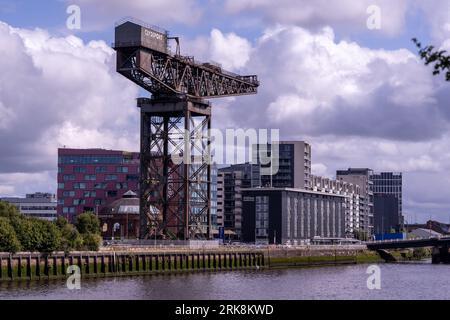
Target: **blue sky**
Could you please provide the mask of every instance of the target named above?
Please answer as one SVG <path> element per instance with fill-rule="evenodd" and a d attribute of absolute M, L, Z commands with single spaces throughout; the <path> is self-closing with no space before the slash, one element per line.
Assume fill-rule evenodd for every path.
<path fill-rule="evenodd" d="M 423 42 L 450 49 L 450 1 L 389 0 L 280 0 L 275 2 L 268 0 L 129 0 L 42 0 L 0 0 L 0 53 L 4 57 L 0 63 L 0 148 L 5 151 L 0 155 L 0 196 L 21 195 L 27 192 L 42 191 L 56 192 L 56 149 L 63 146 L 138 150 L 139 132 L 139 117 L 133 101 L 144 92 L 114 72 L 115 53 L 109 46 L 114 40 L 114 23 L 124 17 L 133 16 L 168 30 L 181 38 L 182 53 L 218 62 L 231 71 L 258 75 L 261 81 L 259 95 L 250 97 L 214 100 L 213 126 L 220 128 L 278 128 L 282 139 L 308 140 L 312 145 L 314 173 L 333 177 L 336 169 L 351 167 L 370 167 L 378 171 L 403 171 L 405 178 L 405 212 L 420 221 L 433 217 L 447 222 L 450 211 L 450 134 L 449 85 L 440 77 L 433 77 L 430 70 L 419 60 L 411 38 L 416 36 Z M 74 4 L 81 8 L 81 30 L 72 31 L 66 28 L 67 7 Z M 381 10 L 381 28 L 373 31 L 367 28 L 367 8 L 374 4 Z"/>

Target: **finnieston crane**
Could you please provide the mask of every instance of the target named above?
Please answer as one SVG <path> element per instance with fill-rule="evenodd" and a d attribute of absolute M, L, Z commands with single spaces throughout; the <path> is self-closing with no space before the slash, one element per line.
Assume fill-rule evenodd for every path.
<path fill-rule="evenodd" d="M 178 239 L 211 238 L 211 214 L 210 210 L 211 182 L 210 148 L 211 140 L 211 104 L 203 99 L 243 95 L 256 94 L 259 83 L 256 75 L 241 76 L 224 70 L 218 65 L 211 63 L 201 63 L 190 57 L 180 55 L 179 37 L 169 37 L 169 32 L 133 19 L 128 19 L 116 24 L 115 32 L 115 42 L 113 46 L 117 53 L 117 72 L 151 93 L 151 98 L 139 98 L 137 104 L 141 111 L 140 180 L 140 238 Z M 176 52 L 172 53 L 169 48 L 169 40 L 176 41 Z M 178 157 L 183 161 L 174 161 Z"/>

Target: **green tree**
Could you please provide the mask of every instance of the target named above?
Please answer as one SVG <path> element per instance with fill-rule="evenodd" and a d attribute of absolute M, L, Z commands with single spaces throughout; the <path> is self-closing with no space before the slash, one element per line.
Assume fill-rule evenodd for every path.
<path fill-rule="evenodd" d="M 81 214 L 76 218 L 75 225 L 80 234 L 87 234 L 89 233 L 96 234 L 100 235 L 101 231 L 100 230 L 100 222 L 98 218 L 94 214 L 90 212 L 86 212 L 86 213 Z"/>
<path fill-rule="evenodd" d="M 69 252 L 73 250 L 82 250 L 83 248 L 83 238 L 78 231 L 73 225 L 66 223 L 60 230 L 62 235 L 61 244 L 61 249 L 65 252 Z"/>
<path fill-rule="evenodd" d="M 21 250 L 21 248 L 19 240 L 18 240 L 14 229 L 10 224 L 8 219 L 4 217 L 0 217 L 0 252 L 9 252 L 13 253 L 17 252 Z"/>
<path fill-rule="evenodd" d="M 62 238 L 60 231 L 54 223 L 48 221 L 42 220 L 36 220 L 36 224 L 37 224 L 39 229 L 42 234 L 42 241 L 40 245 L 37 249 L 41 252 L 47 252 L 47 253 L 55 251 L 60 250 L 61 246 Z"/>
<path fill-rule="evenodd" d="M 85 249 L 86 249 L 90 251 L 98 251 L 102 240 L 102 237 L 98 234 L 88 233 L 83 235 L 83 242 Z"/>
<path fill-rule="evenodd" d="M 20 216 L 20 214 L 17 208 L 14 206 L 6 202 L 0 201 L 0 217 L 10 218 Z"/>
<path fill-rule="evenodd" d="M 22 250 L 31 252 L 38 251 L 42 246 L 44 235 L 44 233 L 39 222 L 36 219 L 26 218 L 22 216 L 20 217 L 14 217 L 10 219 L 12 225 L 16 233 L 18 239 L 21 245 Z"/>
<path fill-rule="evenodd" d="M 442 72 L 445 72 L 447 81 L 450 81 L 450 57 L 445 50 L 438 50 L 433 46 L 427 46 L 423 47 L 421 43 L 415 38 L 411 39 L 415 43 L 419 50 L 419 55 L 426 65 L 434 64 L 434 68 L 433 75 L 438 75 Z"/>

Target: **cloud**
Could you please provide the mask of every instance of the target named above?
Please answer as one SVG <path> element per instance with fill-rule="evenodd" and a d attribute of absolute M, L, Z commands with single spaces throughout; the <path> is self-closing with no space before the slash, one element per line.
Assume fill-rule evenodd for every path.
<path fill-rule="evenodd" d="M 200 36 L 193 39 L 185 39 L 181 48 L 181 53 L 184 55 L 194 56 L 197 61 L 207 61 L 219 63 L 225 70 L 236 71 L 243 68 L 248 62 L 251 54 L 252 46 L 248 40 L 233 33 L 224 33 L 215 28 L 211 30 L 209 37 L 204 36 Z"/>
<path fill-rule="evenodd" d="M 393 50 L 375 50 L 363 47 L 353 42 L 344 41 L 336 42 L 333 30 L 328 27 L 314 33 L 296 26 L 280 26 L 267 30 L 257 41 L 252 49 L 250 58 L 242 73 L 257 73 L 261 82 L 258 95 L 252 98 L 251 107 L 238 108 L 239 100 L 231 107 L 236 114 L 237 125 L 257 127 L 262 124 L 271 128 L 282 128 L 283 135 L 315 135 L 360 136 L 410 141 L 437 139 L 448 129 L 447 94 L 443 84 L 430 73 L 413 53 L 405 49 Z"/>
<path fill-rule="evenodd" d="M 219 110 L 221 117 L 226 115 L 224 123 L 213 116 L 214 128 L 279 128 L 283 140 L 306 140 L 312 144 L 313 166 L 314 173 L 327 176 L 334 176 L 336 170 L 351 167 L 370 167 L 377 171 L 401 171 L 405 173 L 404 177 L 405 213 L 415 214 L 422 220 L 429 218 L 428 213 L 438 216 L 450 210 L 450 204 L 445 186 L 450 180 L 450 146 L 448 102 L 450 98 L 448 84 L 433 76 L 415 54 L 405 49 L 392 50 L 370 49 L 349 41 L 336 41 L 334 30 L 328 27 L 313 32 L 300 27 L 279 25 L 268 29 L 252 44 L 248 61 L 239 72 L 245 74 L 257 73 L 261 82 L 258 95 L 238 98 L 224 103 L 220 99 L 214 102 L 213 110 Z M 203 48 L 208 48 L 215 39 L 202 37 Z M 427 188 L 435 183 L 443 188 Z M 422 201 L 430 206 L 415 206 Z M 203 52 L 205 59 L 212 58 Z"/>
<path fill-rule="evenodd" d="M 212 60 L 220 61 L 222 65 L 225 69 L 234 70 L 239 69 L 246 65 L 249 59 L 251 48 L 250 42 L 244 38 L 242 38 L 233 33 L 223 34 L 220 30 L 214 29 L 211 32 L 211 44 L 209 49 Z"/>
<path fill-rule="evenodd" d="M 125 17 L 130 16 L 156 25 L 160 24 L 162 28 L 167 28 L 171 24 L 177 24 L 192 25 L 199 21 L 202 15 L 202 9 L 196 1 L 192 0 L 135 0 L 131 1 L 113 0 L 103 1 L 105 0 L 66 0 L 68 5 L 76 4 L 80 6 L 82 19 L 82 31 L 88 31 L 101 30 L 112 27 L 114 23 Z"/>
<path fill-rule="evenodd" d="M 228 0 L 225 7 L 228 13 L 232 14 L 236 14 L 244 12 L 249 12 L 260 15 L 264 21 L 274 24 L 285 24 L 296 25 L 312 29 L 317 29 L 326 26 L 330 26 L 337 30 L 343 30 L 348 32 L 363 31 L 368 31 L 367 25 L 367 21 L 370 15 L 367 11 L 370 6 L 375 5 L 381 9 L 381 33 L 390 36 L 397 35 L 403 31 L 408 7 L 407 0 L 401 0 L 394 1 L 386 0 L 362 0 L 358 1 L 348 0 L 335 0 L 333 1 L 321 0 L 310 1 L 306 0 L 280 0 L 275 3 L 270 0 Z"/>
<path fill-rule="evenodd" d="M 58 147 L 99 147 L 115 149 L 119 148 L 138 150 L 139 119 L 134 100 L 138 94 L 137 87 L 115 72 L 115 52 L 102 41 L 94 41 L 86 43 L 74 36 L 62 37 L 53 37 L 46 31 L 38 29 L 32 30 L 13 28 L 6 24 L 0 22 L 0 52 L 3 58 L 0 62 L 0 140 L 0 174 L 3 174 L 3 182 L 7 179 L 6 175 L 10 174 L 10 181 L 14 180 L 17 174 L 56 172 L 57 160 L 56 156 Z M 53 188 L 57 182 L 52 181 Z"/>

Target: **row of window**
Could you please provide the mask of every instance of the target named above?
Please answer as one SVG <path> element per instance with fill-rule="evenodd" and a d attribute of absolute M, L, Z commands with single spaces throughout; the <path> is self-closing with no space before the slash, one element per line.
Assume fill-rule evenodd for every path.
<path fill-rule="evenodd" d="M 87 185 L 85 182 L 75 182 L 77 183 L 73 183 L 73 189 L 86 189 Z M 128 184 L 124 182 L 120 182 L 122 183 L 116 183 L 116 189 L 126 189 L 128 186 Z M 105 189 L 107 185 L 106 183 L 97 183 L 93 185 L 95 189 Z M 58 189 L 65 189 L 65 184 L 63 183 L 58 183 Z M 126 181 L 138 181 L 134 179 L 136 178 L 131 178 Z M 113 180 L 108 180 L 111 181 L 115 181 Z"/>
<path fill-rule="evenodd" d="M 97 196 L 97 192 L 95 191 L 87 191 L 83 192 L 83 197 L 86 198 L 93 198 Z M 114 190 L 110 190 L 106 192 L 105 191 L 105 196 L 108 197 L 117 197 L 118 193 L 118 192 Z M 75 191 L 64 191 L 63 193 L 63 197 L 70 198 L 76 197 L 75 196 Z M 64 199 L 59 199 L 58 202 L 60 204 L 64 204 Z"/>
<path fill-rule="evenodd" d="M 99 163 L 106 164 L 119 164 L 124 163 L 125 159 L 121 156 L 108 156 L 102 155 L 104 156 L 97 156 L 88 155 L 84 156 L 62 156 L 58 157 L 58 163 L 61 164 L 95 164 Z"/>
<path fill-rule="evenodd" d="M 95 167 L 95 173 L 107 173 L 107 171 L 108 171 L 106 166 L 98 166 L 100 167 Z M 129 172 L 129 168 L 128 167 L 124 167 L 121 166 L 117 167 L 116 168 L 116 173 L 127 173 Z M 73 170 L 74 173 L 85 173 L 87 172 L 87 168 L 85 167 L 74 167 Z M 58 167 L 58 173 L 64 173 L 65 169 L 64 167 Z"/>
<path fill-rule="evenodd" d="M 105 176 L 105 180 L 107 181 L 111 181 L 119 179 L 118 178 L 118 176 L 114 174 L 109 174 Z M 63 180 L 66 181 L 72 181 L 76 180 L 75 175 L 71 174 L 72 175 L 63 175 Z M 84 178 L 84 180 L 89 181 L 96 181 L 97 179 L 96 175 L 85 175 Z M 135 176 L 127 175 L 127 180 L 134 180 L 136 179 Z"/>

